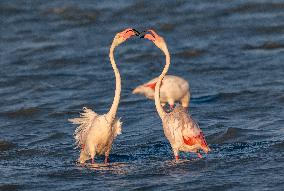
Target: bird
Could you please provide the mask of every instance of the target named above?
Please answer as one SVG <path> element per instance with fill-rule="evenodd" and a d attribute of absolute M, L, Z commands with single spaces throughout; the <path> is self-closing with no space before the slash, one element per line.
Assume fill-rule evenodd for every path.
<path fill-rule="evenodd" d="M 189 106 L 190 96 L 189 83 L 184 79 L 178 76 L 170 75 L 166 75 L 163 80 L 160 90 L 160 101 L 162 106 L 164 107 L 167 102 L 172 110 L 173 109 L 175 102 L 180 102 L 183 107 L 187 110 Z M 132 92 L 134 94 L 141 94 L 145 96 L 149 99 L 154 100 L 154 96 L 155 86 L 157 82 L 158 78 L 158 77 L 155 78 L 143 84 L 136 87 Z"/>
<path fill-rule="evenodd" d="M 159 36 L 154 30 L 150 29 L 151 30 L 147 30 L 146 34 L 142 35 L 142 37 L 151 41 L 162 51 L 164 52 L 166 59 L 166 63 L 162 72 L 158 78 L 157 83 L 155 87 L 155 103 L 156 109 L 162 121 L 164 132 L 166 137 L 170 143 L 172 150 L 174 154 L 175 160 L 179 160 L 179 151 L 196 153 L 199 158 L 203 158 L 199 151 L 202 150 L 207 154 L 210 150 L 203 133 L 197 123 L 183 107 L 179 105 L 172 110 L 172 111 L 168 113 L 164 111 L 161 105 L 160 96 L 160 89 L 162 81 L 166 74 L 169 68 L 170 64 L 170 55 L 168 50 L 167 45 L 163 37 Z"/>
<path fill-rule="evenodd" d="M 79 125 L 76 129 L 74 133 L 76 148 L 81 148 L 80 156 L 79 156 L 78 160 L 82 165 L 87 160 L 91 159 L 93 165 L 95 155 L 105 155 L 105 163 L 109 163 L 109 156 L 112 144 L 114 139 L 121 133 L 121 129 L 122 123 L 120 119 L 116 118 L 116 114 L 118 107 L 120 99 L 121 89 L 121 79 L 120 74 L 115 62 L 114 57 L 114 51 L 117 46 L 124 42 L 128 39 L 133 36 L 139 36 L 139 32 L 131 28 L 127 28 L 121 32 L 117 33 L 114 38 L 110 48 L 109 55 L 110 60 L 115 76 L 116 87 L 115 88 L 115 95 L 111 107 L 107 113 L 100 115 L 88 108 L 84 107 L 82 112 L 79 118 L 68 119 L 74 124 Z"/>

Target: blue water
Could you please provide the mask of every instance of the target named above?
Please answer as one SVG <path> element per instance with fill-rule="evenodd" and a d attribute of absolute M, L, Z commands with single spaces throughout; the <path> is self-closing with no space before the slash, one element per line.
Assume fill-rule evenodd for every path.
<path fill-rule="evenodd" d="M 115 1 L 94 2 L 90 0 L 80 1 L 13 1 L 0 1 L 0 108 L 0 190 L 172 190 L 284 190 L 284 77 L 284 2 L 280 0 L 210 1 Z M 178 75 L 189 81 L 192 95 L 190 110 L 193 117 L 198 120 L 212 151 L 201 159 L 191 154 L 182 154 L 180 162 L 174 162 L 170 146 L 163 133 L 161 122 L 155 109 L 154 103 L 141 96 L 130 94 L 133 88 L 159 75 L 165 62 L 163 53 L 150 42 L 139 38 L 129 40 L 115 50 L 115 58 L 122 76 L 122 95 L 117 116 L 123 119 L 123 133 L 115 140 L 110 157 L 110 165 L 81 166 L 76 163 L 79 153 L 74 147 L 73 133 L 76 128 L 66 120 L 78 116 L 81 109 L 86 106 L 99 113 L 105 113 L 110 108 L 114 93 L 114 75 L 108 59 L 108 51 L 114 35 L 128 26 L 141 31 L 152 27 L 166 39 L 172 60 L 169 74 Z M 103 163 L 103 157 L 97 157 L 96 162 Z"/>

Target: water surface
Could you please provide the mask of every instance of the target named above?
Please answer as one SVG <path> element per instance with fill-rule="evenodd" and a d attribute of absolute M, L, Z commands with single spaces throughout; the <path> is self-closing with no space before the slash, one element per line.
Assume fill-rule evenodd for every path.
<path fill-rule="evenodd" d="M 284 2 L 279 0 L 213 1 L 107 1 L 100 3 L 88 0 L 82 1 L 14 1 L 0 1 L 1 26 L 0 31 L 0 167 L 0 190 L 284 190 L 284 132 L 283 128 L 284 84 L 284 34 Z M 111 162 L 109 166 L 99 164 L 82 166 L 75 164 L 79 154 L 74 147 L 73 134 L 75 127 L 66 120 L 77 116 L 85 105 L 99 113 L 105 113 L 110 108 L 114 93 L 114 75 L 108 59 L 109 47 L 115 34 L 127 27 L 133 27 L 139 30 L 154 28 L 166 39 L 172 59 L 172 63 L 169 74 L 178 75 L 189 81 L 191 89 L 190 113 L 199 123 L 213 152 L 199 159 L 194 154 L 182 154 L 180 162 L 174 162 L 170 146 L 163 134 L 161 123 L 153 103 L 141 96 L 130 94 L 133 88 L 159 75 L 165 62 L 163 53 L 150 42 L 142 39 L 131 39 L 116 49 L 115 58 L 122 76 L 122 95 L 117 115 L 123 119 L 123 133 L 115 140 L 110 157 Z M 103 163 L 103 157 L 97 157 L 96 162 Z"/>

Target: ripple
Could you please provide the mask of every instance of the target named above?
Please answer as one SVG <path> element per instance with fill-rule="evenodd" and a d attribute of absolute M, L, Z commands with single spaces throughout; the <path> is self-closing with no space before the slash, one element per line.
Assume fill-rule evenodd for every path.
<path fill-rule="evenodd" d="M 270 11 L 275 11 L 279 9 L 279 10 L 283 10 L 284 6 L 284 4 L 283 3 L 263 2 L 265 3 L 259 2 L 261 3 L 249 3 L 245 4 L 235 7 L 228 9 L 226 9 L 226 12 L 229 13 L 249 13 L 263 11 L 267 11 L 272 10 Z"/>
<path fill-rule="evenodd" d="M 61 17 L 65 20 L 76 22 L 82 24 L 91 23 L 96 22 L 100 13 L 98 10 L 90 9 L 85 9 L 79 8 L 75 6 L 64 6 L 62 7 L 58 7 L 50 9 L 44 12 L 46 14 L 53 14 L 57 15 Z"/>
<path fill-rule="evenodd" d="M 176 53 L 176 55 L 187 58 L 196 57 L 198 57 L 204 54 L 206 52 L 203 50 L 198 50 L 191 49 L 187 50 L 184 50 L 180 52 Z"/>
<path fill-rule="evenodd" d="M 284 103 L 284 95 L 281 95 L 278 99 L 280 103 Z"/>
<path fill-rule="evenodd" d="M 38 175 L 40 177 L 45 177 L 45 176 L 49 178 L 58 178 L 63 179 L 67 178 L 70 179 L 70 178 L 72 179 L 82 177 L 82 171 L 80 171 L 77 169 L 69 169 L 65 170 L 59 170 L 61 171 L 54 170 L 50 172 Z"/>
<path fill-rule="evenodd" d="M 23 108 L 12 112 L 8 112 L 0 113 L 2 115 L 4 115 L 11 118 L 24 117 L 32 117 L 36 115 L 40 112 L 40 109 L 36 107 L 32 107 L 28 108 Z"/>
<path fill-rule="evenodd" d="M 106 173 L 106 172 L 114 174 L 118 174 L 122 175 L 123 174 L 127 174 L 131 168 L 131 165 L 129 163 L 119 162 L 113 162 L 115 163 L 103 164 L 104 163 L 86 164 L 82 166 L 85 167 L 89 169 L 96 170 L 94 171 L 103 173 L 102 172 Z"/>
<path fill-rule="evenodd" d="M 43 55 L 48 53 L 49 52 L 54 52 L 54 51 L 64 47 L 62 44 L 48 43 L 30 43 L 31 46 L 29 47 L 18 48 L 15 50 L 15 54 L 19 54 L 24 58 L 30 58 L 32 56 L 39 55 Z"/>
<path fill-rule="evenodd" d="M 272 148 L 280 151 L 284 151 L 284 141 L 283 141 L 279 143 L 277 143 L 272 145 Z"/>
<path fill-rule="evenodd" d="M 240 90 L 242 91 L 230 92 L 219 92 L 215 94 L 209 95 L 205 95 L 197 97 L 193 97 L 192 100 L 192 102 L 197 103 L 209 103 L 217 101 L 221 101 L 223 102 L 226 100 L 232 100 L 241 97 L 246 97 L 246 98 L 250 97 L 254 97 L 257 95 L 266 95 L 262 93 L 264 92 L 262 91 L 244 90 Z"/>
<path fill-rule="evenodd" d="M 222 132 L 218 133 L 208 136 L 208 142 L 213 144 L 217 144 L 231 142 L 235 142 L 243 140 L 245 140 L 249 141 L 248 137 L 250 136 L 254 136 L 256 135 L 251 135 L 251 133 L 257 133 L 257 131 L 253 130 L 252 130 L 237 128 L 229 127 L 231 128 L 227 128 L 225 132 Z"/>
<path fill-rule="evenodd" d="M 3 151 L 10 150 L 15 147 L 15 146 L 16 145 L 11 142 L 9 142 L 4 140 L 0 140 L 0 151 Z"/>
<path fill-rule="evenodd" d="M 19 190 L 23 188 L 23 186 L 16 184 L 1 184 L 0 186 L 0 190 L 7 191 Z"/>
<path fill-rule="evenodd" d="M 284 44 L 283 44 L 276 42 L 268 42 L 264 43 L 260 45 L 250 45 L 248 44 L 242 47 L 244 48 L 241 49 L 248 50 L 253 50 L 258 49 L 269 50 L 278 49 L 282 49 L 284 48 Z"/>
<path fill-rule="evenodd" d="M 66 133 L 56 132 L 58 133 L 52 133 L 46 137 L 44 138 L 42 135 L 41 138 L 38 140 L 34 141 L 29 144 L 30 145 L 39 145 L 41 143 L 46 143 L 55 142 L 60 140 L 68 136 L 67 135 Z"/>
<path fill-rule="evenodd" d="M 205 96 L 193 97 L 192 100 L 193 103 L 209 103 L 215 101 L 217 98 L 218 100 L 218 95 L 207 95 Z"/>
<path fill-rule="evenodd" d="M 165 24 L 160 24 L 160 29 L 163 31 L 171 31 L 175 29 L 175 25 L 173 24 L 167 23 L 163 23 Z"/>
<path fill-rule="evenodd" d="M 2 5 L 1 3 L 0 7 L 0 11 L 2 15 L 7 16 L 13 16 L 13 15 L 21 13 L 24 13 L 28 10 L 23 9 L 21 6 L 13 5 Z"/>
<path fill-rule="evenodd" d="M 37 157 L 45 153 L 46 153 L 46 151 L 41 149 L 35 148 L 26 148 L 22 149 L 18 149 L 15 154 L 16 155 L 11 155 L 14 157 L 22 157 L 24 158 Z"/>

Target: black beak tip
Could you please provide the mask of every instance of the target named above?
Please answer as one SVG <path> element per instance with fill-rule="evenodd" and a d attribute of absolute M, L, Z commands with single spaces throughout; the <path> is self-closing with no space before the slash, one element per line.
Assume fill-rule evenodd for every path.
<path fill-rule="evenodd" d="M 140 36 L 140 32 L 135 29 L 132 29 L 136 36 Z"/>
<path fill-rule="evenodd" d="M 144 38 L 144 36 L 145 36 L 147 31 L 142 31 L 140 34 L 140 38 Z"/>

